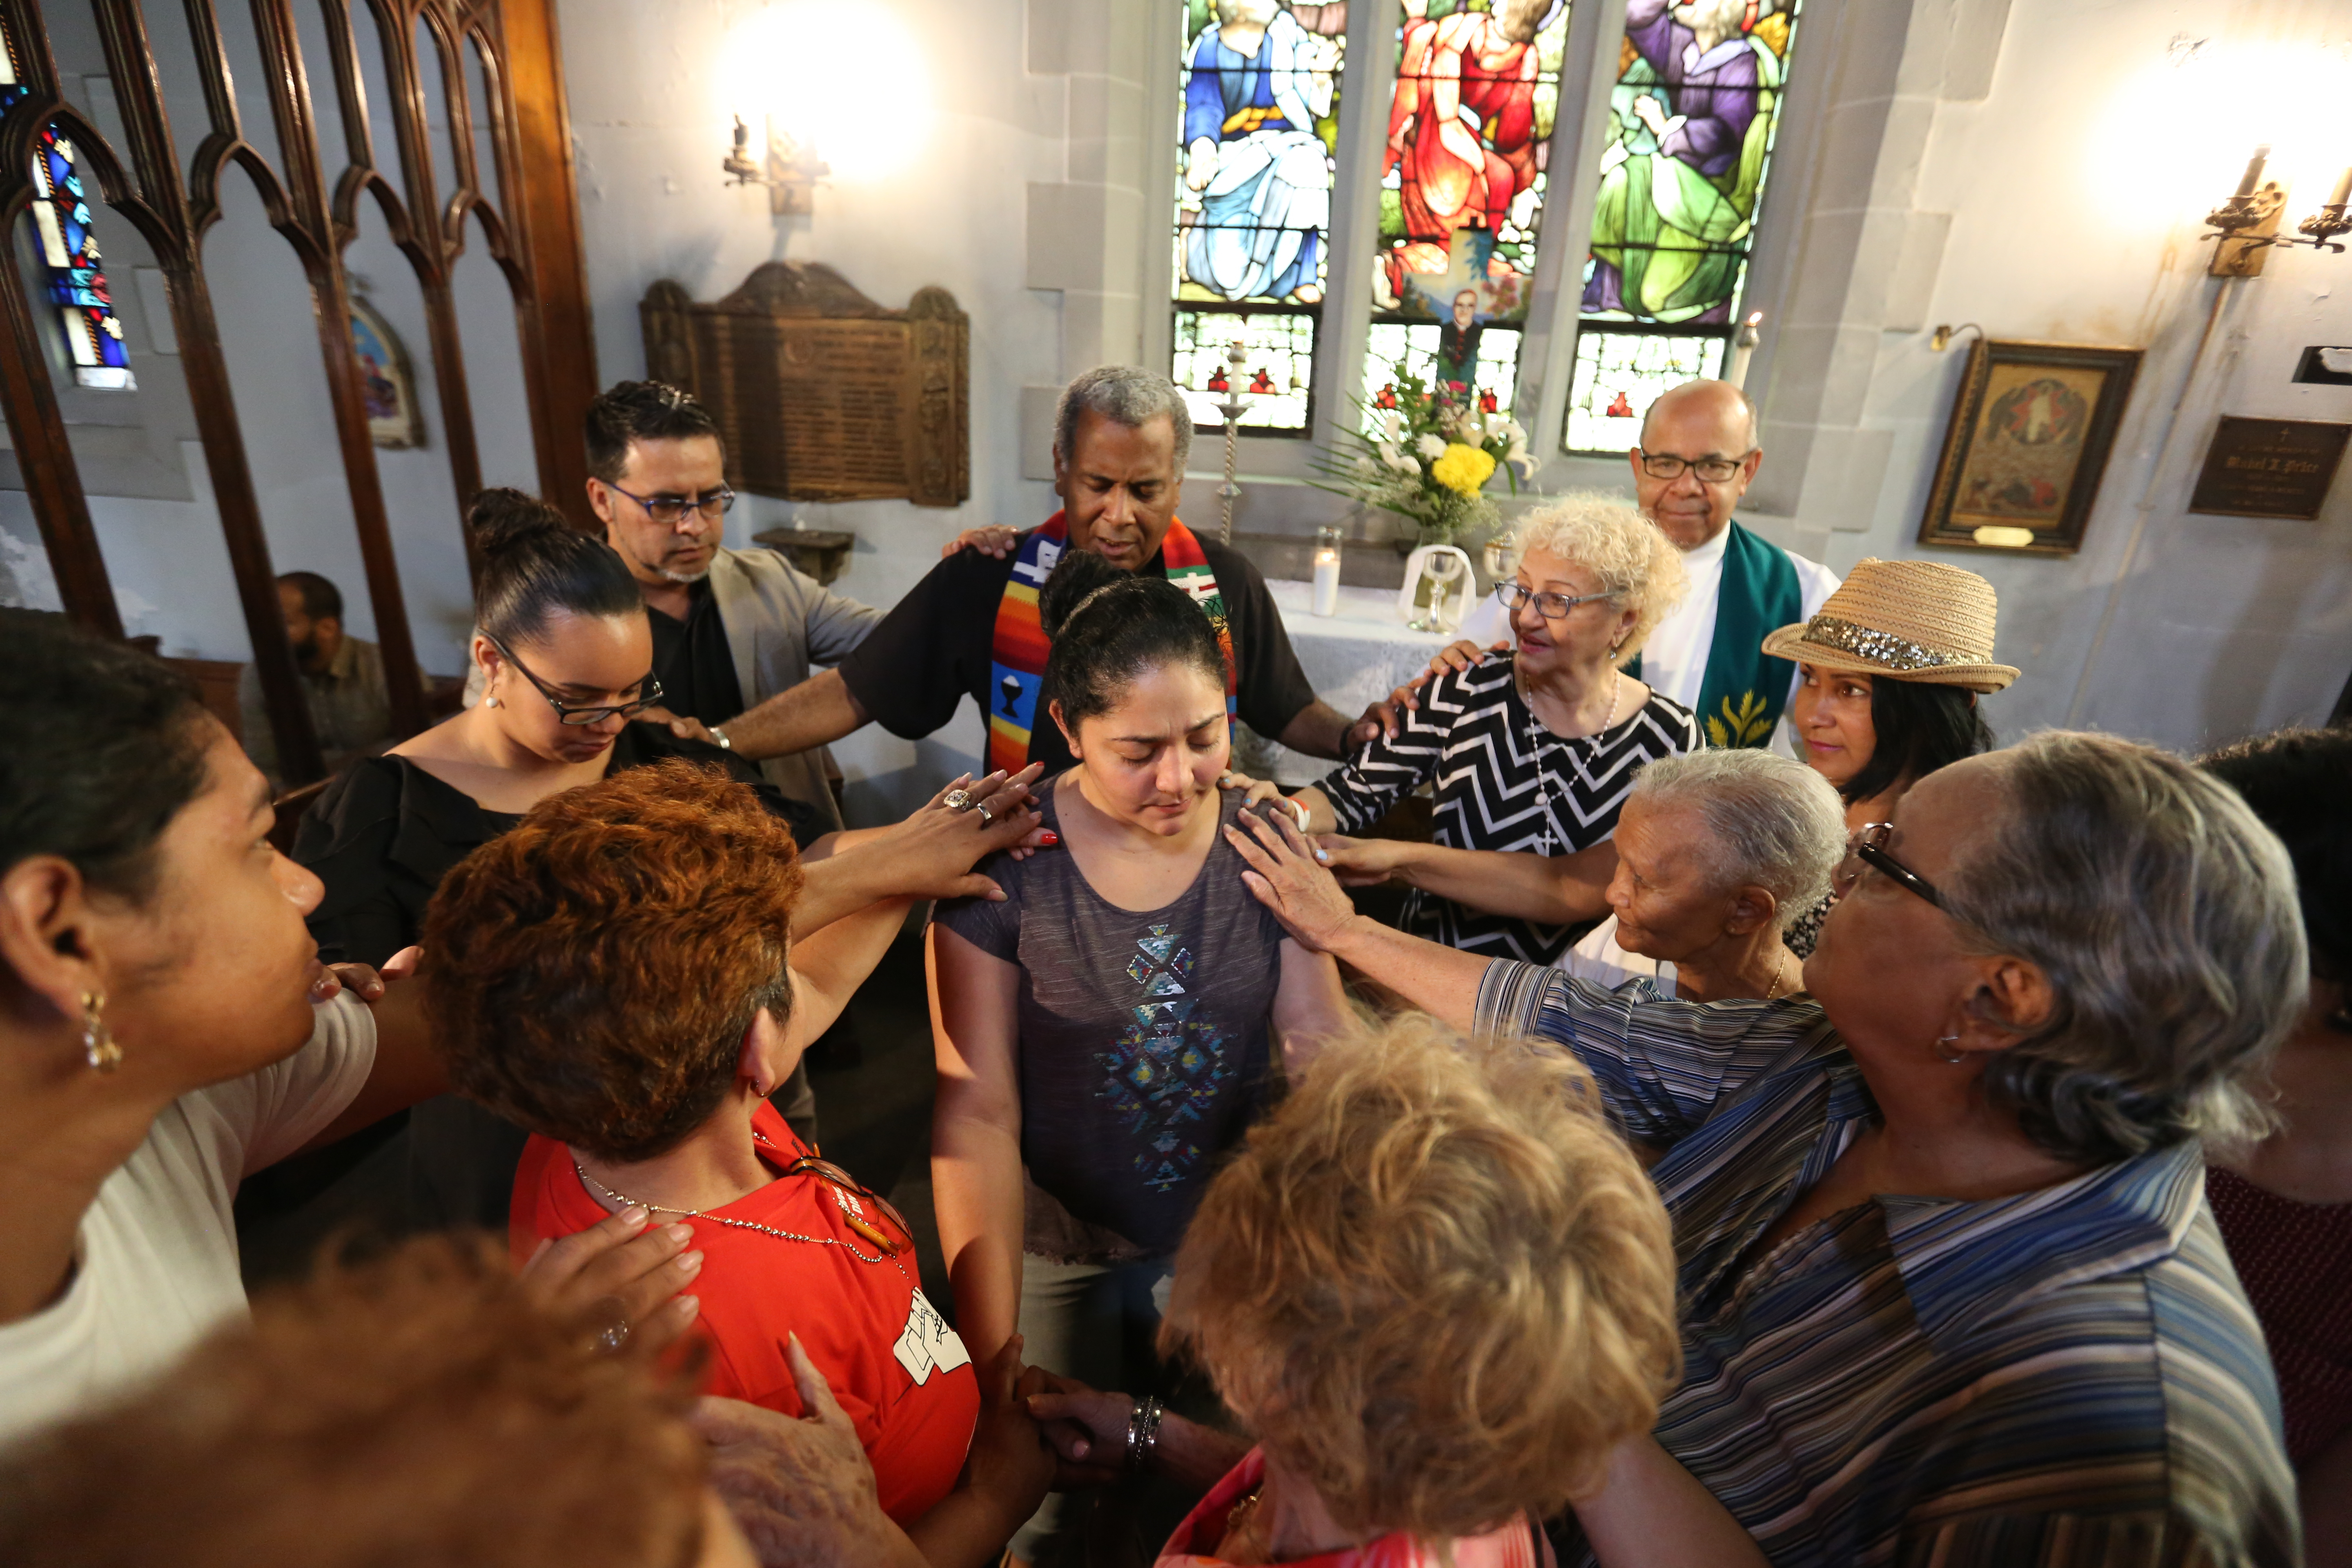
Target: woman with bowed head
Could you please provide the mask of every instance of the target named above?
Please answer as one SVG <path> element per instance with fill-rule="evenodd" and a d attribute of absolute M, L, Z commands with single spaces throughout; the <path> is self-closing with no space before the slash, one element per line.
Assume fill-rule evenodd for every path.
<path fill-rule="evenodd" d="M 1524 1034 L 1590 1067 L 1614 1124 L 1664 1152 L 1650 1172 L 1675 1226 L 1684 1372 L 1662 1405 L 1655 1436 L 1779 1564 L 2294 1564 L 2303 1552 L 2270 1358 L 2205 1199 L 2203 1144 L 2244 1135 L 2262 1117 L 2246 1086 L 2303 1018 L 2309 965 L 2288 854 L 2232 790 L 2170 754 L 2106 736 L 2053 732 L 1930 773 L 1850 844 L 1854 862 L 1803 973 L 1810 998 L 1698 1005 L 1450 950 L 1364 921 L 1288 825 L 1250 824 L 1250 884 L 1299 940 L 1361 968 L 1460 1029 Z M 1607 1491 L 1579 1508 L 1595 1545 L 1617 1510 Z M 1561 1539 L 1564 1561 L 1589 1560 L 1586 1538 Z"/>
<path fill-rule="evenodd" d="M 268 784 L 184 678 L 155 659 L 72 629 L 56 616 L 0 609 L 0 699 L 21 731 L 0 753 L 0 1174 L 11 1196 L 0 1216 L 0 1446 L 113 1398 L 247 1310 L 230 1205 L 241 1183 L 277 1163 L 440 1090 L 444 1076 L 410 980 L 386 985 L 363 968 L 323 971 L 302 920 L 320 898 L 318 879 L 272 849 Z M 670 1300 L 690 1272 L 677 1266 L 686 1240 L 636 1215 L 540 1258 L 533 1279 L 568 1310 L 609 1297 L 651 1345 L 676 1336 L 692 1313 Z"/>
<path fill-rule="evenodd" d="M 509 1230 L 517 1258 L 635 1208 L 694 1227 L 698 1341 L 709 1347 L 709 1391 L 800 1416 L 803 1409 L 791 1349 L 801 1344 L 848 1413 L 873 1466 L 883 1510 L 905 1528 L 934 1568 L 982 1568 L 1042 1499 L 1053 1465 L 1013 1398 L 1019 1345 L 995 1347 L 982 1373 L 916 1283 L 913 1239 L 893 1210 L 797 1140 L 767 1099 L 838 1000 L 796 976 L 832 970 L 813 950 L 866 939 L 856 919 L 793 937 L 801 879 L 791 836 L 745 785 L 673 760 L 549 798 L 450 872 L 428 910 L 425 933 L 431 1013 L 458 1087 L 532 1133 L 514 1178 Z M 908 902 L 885 904 L 880 941 L 898 931 Z"/>
<path fill-rule="evenodd" d="M 2236 789 L 2256 815 L 2282 838 L 2293 861 L 2310 956 L 2309 1002 L 2270 1069 L 2276 1124 L 2260 1142 L 2209 1150 L 2208 1193 L 2221 1231 L 2262 1325 L 2280 1384 L 2287 1454 L 2298 1470 L 2308 1568 L 2344 1568 L 2352 1563 L 2352 729 L 2284 731 L 2234 745 L 2203 759 L 2201 766 Z"/>
<path fill-rule="evenodd" d="M 1686 581 L 1676 549 L 1630 505 L 1599 494 L 1565 497 L 1530 513 L 1520 530 L 1525 549 L 1515 578 L 1496 586 L 1517 638 L 1517 649 L 1438 676 L 1393 735 L 1374 739 L 1353 761 L 1293 797 L 1307 831 L 1323 834 L 1365 829 L 1423 784 L 1434 785 L 1433 844 L 1328 839 L 1324 847 L 1335 868 L 1368 881 L 1396 876 L 1415 889 L 1406 927 L 1464 951 L 1541 963 L 1554 961 L 1606 910 L 1599 893 L 1613 869 L 1603 850 L 1637 771 L 1650 760 L 1697 749 L 1702 739 L 1692 713 L 1622 672 L 1659 619 L 1682 597 Z M 1561 867 L 1584 850 L 1582 894 L 1556 885 Z"/>
<path fill-rule="evenodd" d="M 640 591 L 619 555 L 601 538 L 576 531 L 546 503 L 510 489 L 478 495 L 467 520 L 480 555 L 471 656 L 486 678 L 481 702 L 341 774 L 305 816 L 292 853 L 325 887 L 310 925 L 325 957 L 376 963 L 417 942 L 428 900 L 449 871 L 552 795 L 673 758 L 725 773 L 744 784 L 801 839 L 810 888 L 798 910 L 803 932 L 899 893 L 939 895 L 978 888 L 962 878 L 981 853 L 1015 842 L 1035 821 L 1020 808 L 1029 779 L 986 778 L 966 791 L 983 809 L 961 816 L 929 807 L 896 829 L 832 832 L 734 754 L 636 717 L 659 701 L 650 628 Z M 420 1108 L 406 1127 L 378 1131 L 390 1145 L 344 1183 L 344 1195 L 396 1230 L 471 1224 L 499 1228 L 524 1134 L 463 1100 L 445 1098 Z M 291 1173 L 241 1212 L 251 1233 L 317 1198 L 329 1171 Z M 803 1071 L 777 1087 L 781 1110 L 813 1138 L 816 1108 Z M 339 1172 L 353 1163 L 349 1150 L 318 1163 Z M 388 1192 L 374 1192 L 375 1172 L 393 1172 Z"/>
<path fill-rule="evenodd" d="M 1887 819 L 1894 806 L 1920 779 L 1952 763 L 1992 750 L 1995 739 L 1982 715 L 1980 697 L 2005 689 L 2021 672 L 1993 661 L 1998 603 L 1992 584 L 1972 573 L 1934 562 L 1863 560 L 1809 622 L 1780 628 L 1765 637 L 1763 651 L 1798 663 L 1799 683 L 1789 706 L 1789 726 L 1808 763 L 1839 791 L 1850 831 Z M 1800 958 L 1810 954 L 1835 892 L 1797 913 L 1786 940 Z"/>
<path fill-rule="evenodd" d="M 1041 699 L 1077 759 L 1039 797 L 1045 827 L 1059 832 L 1061 850 L 1014 863 L 1008 855 L 982 864 L 1007 898 L 942 903 L 929 929 L 931 1000 L 939 1067 L 932 1146 L 933 1188 L 960 1327 L 977 1357 L 991 1358 L 1018 1331 L 1036 1364 L 1104 1386 L 1163 1386 L 1149 1354 L 1128 1362 L 1123 1346 L 1149 1342 L 1170 1261 L 1217 1160 L 1243 1136 L 1277 1071 L 1294 1075 L 1349 1016 L 1334 964 L 1295 943 L 1240 885 L 1237 854 L 1219 834 L 1243 813 L 1242 796 L 1217 788 L 1230 753 L 1222 658 L 1212 625 L 1182 590 L 1160 578 L 1126 574 L 1087 552 L 1064 554 L 1040 595 L 1040 617 L 1051 640 Z M 1039 1533 L 1029 1531 L 1014 1550 L 1034 1562 Z"/>

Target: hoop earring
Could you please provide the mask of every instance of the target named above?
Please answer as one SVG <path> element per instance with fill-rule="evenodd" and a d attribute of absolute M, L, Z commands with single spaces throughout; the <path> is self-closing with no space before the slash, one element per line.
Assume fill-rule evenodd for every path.
<path fill-rule="evenodd" d="M 1956 1050 L 1948 1052 L 1945 1049 L 1947 1045 L 1957 1046 L 1959 1036 L 1939 1037 L 1935 1043 L 1934 1053 L 1938 1059 L 1948 1065 L 1959 1065 L 1966 1060 L 1967 1052 Z"/>
<path fill-rule="evenodd" d="M 121 1065 L 123 1053 L 100 1016 L 106 1000 L 101 993 L 84 993 L 81 999 L 83 1016 L 81 1041 L 86 1062 L 90 1070 L 110 1074 Z"/>

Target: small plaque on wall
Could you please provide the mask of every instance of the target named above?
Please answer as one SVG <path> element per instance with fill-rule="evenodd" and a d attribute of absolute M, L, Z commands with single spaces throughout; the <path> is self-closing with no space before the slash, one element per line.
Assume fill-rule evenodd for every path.
<path fill-rule="evenodd" d="M 919 289 L 903 311 L 867 300 L 836 272 L 822 265 L 776 262 L 755 268 L 735 292 L 714 303 L 696 303 L 680 285 L 666 279 L 652 286 L 640 307 L 649 374 L 694 392 L 719 422 L 727 449 L 727 480 L 737 489 L 793 500 L 906 499 L 919 505 L 953 507 L 969 498 L 968 319 L 945 289 Z"/>
<path fill-rule="evenodd" d="M 2328 422 L 2222 416 L 2220 421 L 2189 502 L 2189 510 L 2204 514 L 2312 520 L 2318 516 L 2352 432 L 2352 425 Z"/>

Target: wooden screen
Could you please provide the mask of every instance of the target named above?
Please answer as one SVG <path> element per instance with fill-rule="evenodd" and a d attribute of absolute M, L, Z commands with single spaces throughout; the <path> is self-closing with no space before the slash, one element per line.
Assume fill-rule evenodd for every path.
<path fill-rule="evenodd" d="M 541 491 L 577 509 L 586 473 L 579 430 L 596 385 L 552 0 L 149 0 L 181 9 L 203 87 L 203 122 L 172 121 L 142 0 L 0 0 L 21 93 L 0 121 L 0 219 L 12 232 L 37 192 L 31 161 L 46 130 L 69 131 L 85 188 L 139 231 L 164 276 L 173 330 L 285 777 L 295 784 L 320 776 L 320 756 L 282 619 L 257 495 L 205 275 L 203 237 L 221 217 L 220 185 L 233 163 L 258 191 L 270 225 L 298 257 L 308 287 L 336 431 L 342 470 L 397 728 L 413 733 L 427 721 L 349 321 L 350 285 L 342 258 L 370 203 L 413 269 L 425 305 L 433 375 L 455 491 L 461 502 L 480 489 L 480 466 L 450 277 L 474 220 L 512 292 Z M 49 369 L 37 310 L 17 268 L 0 279 L 0 394 L 25 481 L 68 615 L 117 637 L 122 629 Z M 47 15 L 71 5 L 95 16 L 122 132 L 119 146 L 61 95 Z M 247 5 L 263 67 L 275 158 L 247 137 L 224 36 L 224 9 Z M 368 5 L 381 46 L 394 146 L 380 146 L 369 114 L 352 6 Z M 447 126 L 472 127 L 474 81 L 486 83 L 493 170 L 480 169 L 473 135 L 446 136 L 448 169 L 436 167 L 427 92 L 439 91 Z M 317 3 L 324 16 L 325 58 L 305 55 L 294 6 Z M 340 122 L 341 168 L 321 153 L 320 116 Z M 422 69 L 420 37 L 438 54 L 437 71 Z M 480 58 L 478 77 L 464 66 L 468 48 Z"/>

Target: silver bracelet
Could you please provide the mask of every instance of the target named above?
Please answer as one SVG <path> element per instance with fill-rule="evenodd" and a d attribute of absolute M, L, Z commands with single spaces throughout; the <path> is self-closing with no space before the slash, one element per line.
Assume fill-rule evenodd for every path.
<path fill-rule="evenodd" d="M 1125 1468 L 1131 1473 L 1139 1473 L 1147 1468 L 1155 1454 L 1164 1406 L 1156 1397 L 1147 1396 L 1134 1407 L 1129 1420 L 1125 1458 Z"/>
<path fill-rule="evenodd" d="M 723 731 L 715 727 L 709 727 L 708 731 L 713 742 L 723 749 L 732 751 L 732 742 Z"/>

